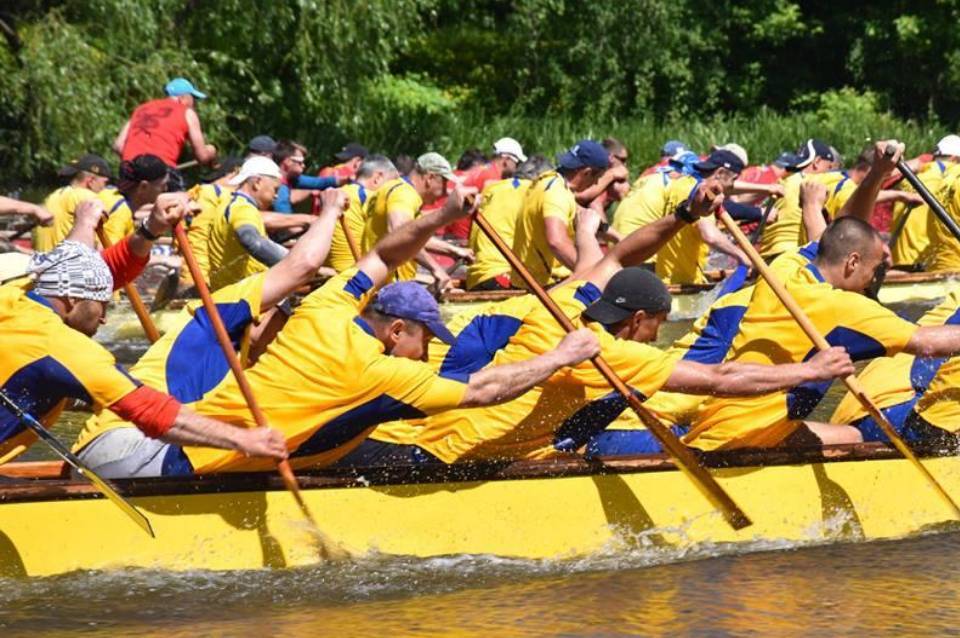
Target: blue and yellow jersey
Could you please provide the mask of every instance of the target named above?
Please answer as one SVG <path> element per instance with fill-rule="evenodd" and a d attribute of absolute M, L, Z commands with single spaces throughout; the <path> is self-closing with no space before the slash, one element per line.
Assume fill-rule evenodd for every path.
<path fill-rule="evenodd" d="M 892 357 L 884 357 L 873 360 L 857 377 L 868 390 L 871 398 L 881 409 L 901 404 L 926 395 L 932 382 L 942 381 L 940 370 L 944 370 L 945 376 L 950 374 L 954 359 L 916 357 L 910 354 L 902 352 Z M 949 293 L 945 300 L 923 315 L 917 322 L 919 326 L 960 325 L 960 291 L 954 290 Z M 857 399 L 849 391 L 837 407 L 831 419 L 833 423 L 854 423 L 868 414 Z M 924 401 L 925 408 L 939 402 L 939 398 Z M 953 424 L 951 419 L 951 430 L 960 429 L 960 422 Z M 953 416 L 958 413 L 954 407 Z"/>
<path fill-rule="evenodd" d="M 876 302 L 856 293 L 839 290 L 826 283 L 814 262 L 781 277 L 786 289 L 804 310 L 817 329 L 831 345 L 843 346 L 854 361 L 896 354 L 904 348 L 916 330 L 916 325 L 900 318 Z M 683 441 L 703 451 L 744 447 L 772 447 L 782 442 L 817 405 L 832 382 L 803 384 L 784 392 L 770 393 L 754 397 L 710 398 L 701 405 L 694 427 Z M 802 362 L 813 356 L 816 351 L 811 342 L 766 283 L 758 281 L 726 360 L 771 365 Z"/>
<path fill-rule="evenodd" d="M 208 244 L 211 225 L 221 207 L 225 207 L 232 195 L 233 188 L 212 184 L 197 184 L 188 191 L 188 196 L 200 206 L 200 211 L 188 217 L 186 221 L 187 238 L 198 265 L 205 277 L 208 281 L 210 268 L 209 262 Z M 188 268 L 184 267 L 181 271 L 181 279 L 188 284 L 193 283 Z"/>
<path fill-rule="evenodd" d="M 666 190 L 671 181 L 669 175 L 665 172 L 656 172 L 639 178 L 633 185 L 630 192 L 618 205 L 615 214 L 611 227 L 621 235 L 625 237 L 637 229 L 654 222 L 663 217 L 667 206 L 666 201 Z M 646 263 L 655 263 L 656 256 L 652 256 Z"/>
<path fill-rule="evenodd" d="M 936 235 L 939 223 L 926 205 L 910 208 L 904 202 L 896 202 L 892 209 L 891 229 L 901 228 L 891 247 L 892 258 L 895 265 L 912 265 L 924 262 L 928 248 Z M 916 175 L 921 181 L 941 202 L 949 184 L 945 177 L 954 163 L 942 160 L 935 160 L 925 165 Z M 915 192 L 914 188 L 905 180 L 900 189 L 907 192 Z"/>
<path fill-rule="evenodd" d="M 139 383 L 117 366 L 112 355 L 99 344 L 67 326 L 44 298 L 12 285 L 0 287 L 0 332 L 3 336 L 4 355 L 0 360 L 0 386 L 7 396 L 49 428 L 54 425 L 68 398 L 77 399 L 93 404 L 95 412 L 110 406 L 138 387 Z M 35 436 L 25 428 L 13 414 L 0 406 L 0 463 L 7 462 L 24 451 L 34 442 Z"/>
<path fill-rule="evenodd" d="M 366 221 L 366 213 L 365 209 L 369 194 L 365 187 L 357 182 L 344 185 L 339 189 L 346 194 L 347 203 L 343 216 L 350 231 L 353 239 L 362 252 L 362 243 Z M 338 223 L 334 229 L 327 261 L 327 265 L 339 272 L 352 268 L 356 262 L 348 244 L 342 225 Z"/>
<path fill-rule="evenodd" d="M 834 219 L 858 186 L 845 171 L 829 171 L 822 173 L 812 174 L 796 173 L 782 180 L 785 195 L 774 204 L 777 217 L 774 222 L 767 225 L 761 238 L 761 254 L 765 257 L 771 257 L 802 246 L 809 241 L 803 223 L 800 202 L 800 189 L 803 181 L 815 181 L 824 184 L 827 189 L 827 198 L 823 208 L 829 220 Z"/>
<path fill-rule="evenodd" d="M 351 269 L 336 276 L 306 298 L 247 375 L 270 425 L 285 434 L 293 468 L 322 467 L 334 463 L 358 445 L 380 423 L 403 418 L 417 418 L 459 406 L 467 387 L 459 377 L 445 378 L 437 375 L 427 363 L 386 355 L 381 341 L 376 338 L 370 325 L 359 314 L 374 292 L 372 280 L 362 271 Z M 192 406 L 200 413 L 244 428 L 256 426 L 233 376 L 229 376 L 220 388 Z M 236 452 L 187 446 L 184 451 L 195 472 L 269 470 L 275 465 L 271 460 L 247 458 Z"/>
<path fill-rule="evenodd" d="M 947 271 L 960 271 L 960 244 L 942 223 L 935 222 L 930 225 L 931 237 L 929 260 L 927 270 L 940 272 Z M 943 181 L 939 195 L 947 213 L 960 224 L 960 163 L 948 168 L 943 177 Z"/>
<path fill-rule="evenodd" d="M 216 390 L 230 374 L 229 366 L 221 350 L 208 315 L 198 299 L 192 302 L 182 310 L 160 340 L 153 344 L 129 372 L 141 382 L 154 389 L 172 396 L 183 404 L 193 404 Z M 242 353 L 248 328 L 259 320 L 265 272 L 250 277 L 213 293 L 213 299 L 236 350 Z M 74 447 L 77 452 L 104 432 L 113 429 L 136 426 L 111 412 L 104 412 L 89 418 Z"/>
<path fill-rule="evenodd" d="M 407 178 L 402 177 L 385 182 L 368 198 L 365 209 L 366 220 L 362 237 L 362 249 L 364 253 L 370 252 L 374 247 L 389 231 L 388 215 L 399 214 L 410 222 L 419 215 L 423 202 L 420 196 Z M 395 276 L 397 281 L 410 280 L 415 278 L 417 269 L 415 262 L 411 260 L 398 268 Z"/>
<path fill-rule="evenodd" d="M 236 191 L 227 198 L 222 199 L 210 227 L 208 240 L 209 274 L 209 283 L 212 290 L 216 290 L 237 282 L 249 276 L 268 270 L 266 266 L 249 254 L 235 232 L 245 225 L 252 225 L 261 236 L 268 237 L 258 204 L 247 194 Z"/>
<path fill-rule="evenodd" d="M 95 195 L 103 204 L 107 219 L 103 225 L 104 232 L 111 245 L 118 243 L 134 232 L 133 212 L 127 199 L 115 188 L 108 186 Z"/>
<path fill-rule="evenodd" d="M 516 224 L 513 245 L 513 250 L 526 267 L 536 281 L 543 285 L 566 278 L 571 273 L 557 258 L 547 241 L 545 223 L 546 218 L 554 218 L 559 220 L 566 226 L 568 235 L 572 241 L 575 235 L 574 223 L 578 208 L 574 194 L 569 188 L 564 178 L 555 171 L 549 171 L 538 177 L 530 186 L 525 197 L 523 207 Z M 511 284 L 517 288 L 526 288 L 525 284 L 516 272 L 511 274 Z"/>
<path fill-rule="evenodd" d="M 611 390 L 606 381 L 588 361 L 577 366 L 560 370 L 544 384 L 507 403 L 489 407 L 457 410 L 435 415 L 416 423 L 414 443 L 447 463 L 479 459 L 547 458 L 576 451 L 599 429 L 603 428 L 627 408 L 626 400 Z M 534 297 L 526 296 L 488 305 L 481 311 L 470 311 L 451 322 L 457 336 L 456 344 L 441 355 L 440 372 L 467 376 L 489 365 L 502 365 L 526 360 L 553 350 L 564 336 L 564 331 Z M 552 290 L 550 294 L 568 317 L 579 327 L 587 326 L 597 335 L 605 358 L 629 385 L 642 396 L 653 395 L 666 381 L 672 372 L 676 357 L 648 345 L 616 339 L 597 323 L 581 321 L 582 311 L 600 297 L 600 290 L 589 282 L 570 282 Z M 374 434 L 380 441 L 401 442 Z"/>
<path fill-rule="evenodd" d="M 480 213 L 496 230 L 507 245 L 513 244 L 517 220 L 523 209 L 524 200 L 532 182 L 525 179 L 509 178 L 490 183 L 482 190 Z M 501 253 L 476 225 L 472 225 L 469 236 L 469 246 L 477 257 L 473 263 L 468 265 L 466 286 L 469 289 L 498 276 L 510 273 L 511 267 Z"/>
<path fill-rule="evenodd" d="M 700 228 L 704 224 L 715 224 L 712 218 L 701 218 L 693 224 L 687 224 L 665 243 L 656 254 L 656 274 L 667 284 L 684 284 L 707 283 L 703 273 L 709 253 L 709 248 L 702 238 Z M 699 184 L 699 178 L 692 176 L 683 176 L 672 181 L 665 189 L 663 207 L 660 218 L 673 213 L 682 204 L 691 200 Z"/>
<path fill-rule="evenodd" d="M 33 245 L 36 252 L 49 252 L 67 236 L 74 226 L 74 211 L 79 203 L 86 200 L 96 198 L 96 194 L 88 189 L 70 186 L 64 186 L 52 192 L 44 201 L 44 205 L 54 218 L 51 227 L 37 227 L 34 232 Z"/>

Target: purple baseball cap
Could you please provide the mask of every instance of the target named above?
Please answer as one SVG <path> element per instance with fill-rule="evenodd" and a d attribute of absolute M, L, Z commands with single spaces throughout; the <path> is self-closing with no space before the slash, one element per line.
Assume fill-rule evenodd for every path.
<path fill-rule="evenodd" d="M 371 307 L 378 312 L 395 317 L 421 322 L 439 339 L 448 344 L 453 345 L 456 339 L 443 323 L 437 301 L 423 286 L 413 281 L 404 281 L 390 284 L 381 289 L 371 303 Z"/>

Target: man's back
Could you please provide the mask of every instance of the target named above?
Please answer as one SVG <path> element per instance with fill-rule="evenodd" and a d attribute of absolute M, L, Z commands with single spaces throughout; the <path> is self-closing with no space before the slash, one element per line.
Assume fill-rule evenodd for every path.
<path fill-rule="evenodd" d="M 176 100 L 168 98 L 162 98 L 143 103 L 135 109 L 130 120 L 129 130 L 121 154 L 122 160 L 127 161 L 141 154 L 152 154 L 161 158 L 168 166 L 175 167 L 188 134 L 188 126 L 186 118 L 188 106 Z"/>

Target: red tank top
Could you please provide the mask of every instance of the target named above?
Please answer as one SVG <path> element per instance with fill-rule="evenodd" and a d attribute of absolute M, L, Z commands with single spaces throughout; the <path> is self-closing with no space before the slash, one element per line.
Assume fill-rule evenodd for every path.
<path fill-rule="evenodd" d="M 122 160 L 130 160 L 141 154 L 152 154 L 157 156 L 172 168 L 176 165 L 188 133 L 188 127 L 185 115 L 188 106 L 170 98 L 161 98 L 142 104 L 135 109 L 131 117 L 129 130 L 122 152 Z"/>

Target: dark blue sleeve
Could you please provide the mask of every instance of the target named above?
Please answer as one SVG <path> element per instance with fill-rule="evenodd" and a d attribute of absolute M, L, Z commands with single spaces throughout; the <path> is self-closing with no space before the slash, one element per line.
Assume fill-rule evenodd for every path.
<path fill-rule="evenodd" d="M 293 210 L 290 198 L 290 188 L 285 184 L 281 184 L 278 189 L 273 204 L 273 210 L 282 213 L 293 213 Z"/>
<path fill-rule="evenodd" d="M 315 190 L 323 190 L 337 186 L 337 177 L 318 177 L 302 175 L 297 178 L 294 187 L 297 188 Z"/>
<path fill-rule="evenodd" d="M 761 208 L 732 201 L 724 201 L 723 206 L 733 219 L 740 221 L 752 222 L 761 220 L 763 214 Z"/>

